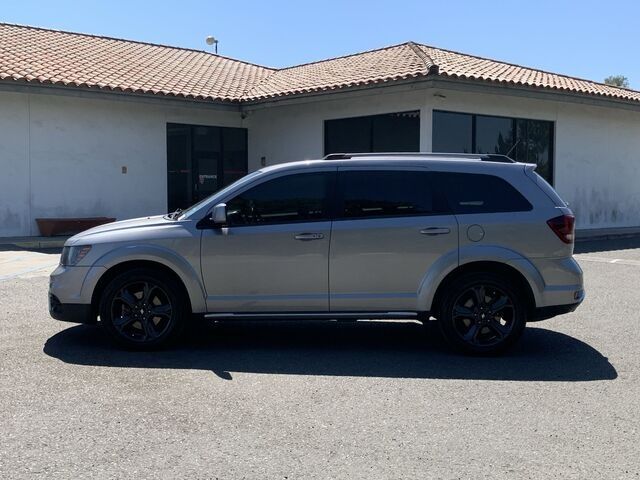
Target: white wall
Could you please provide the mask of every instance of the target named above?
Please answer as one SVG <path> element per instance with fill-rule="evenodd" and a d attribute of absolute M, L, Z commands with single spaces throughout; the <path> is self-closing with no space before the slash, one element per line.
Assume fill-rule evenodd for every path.
<path fill-rule="evenodd" d="M 166 122 L 226 126 L 241 126 L 240 113 L 192 107 L 175 107 L 128 100 L 111 100 L 52 95 L 12 93 L 0 92 L 0 236 L 38 235 L 35 217 L 72 217 L 111 216 L 121 219 L 167 212 Z M 123 166 L 127 166 L 127 174 L 120 173 Z"/>
<path fill-rule="evenodd" d="M 431 151 L 431 122 L 433 109 L 438 109 L 549 120 L 556 122 L 555 187 L 577 213 L 579 228 L 631 227 L 640 225 L 640 112 L 511 96 L 426 88 L 394 91 L 390 88 L 354 96 L 341 94 L 320 97 L 316 100 L 286 105 L 275 104 L 247 109 L 245 121 L 238 112 L 217 110 L 205 107 L 117 99 L 0 92 L 0 236 L 38 235 L 35 217 L 113 216 L 119 219 L 166 212 L 167 205 L 166 122 L 244 127 L 249 129 L 249 170 L 258 169 L 263 155 L 268 165 L 288 161 L 321 157 L 323 153 L 323 122 L 327 119 L 411 110 L 421 110 L 421 151 Z M 121 166 L 127 166 L 128 174 L 121 174 Z"/>
<path fill-rule="evenodd" d="M 301 159 L 318 158 L 323 155 L 323 122 L 328 119 L 411 110 L 421 110 L 421 151 L 431 151 L 432 111 L 435 109 L 555 121 L 555 137 L 554 186 L 577 214 L 578 228 L 640 227 L 640 112 L 613 108 L 494 94 L 484 94 L 432 88 L 424 88 L 397 93 L 389 89 L 382 89 L 373 94 L 350 97 L 346 95 L 334 95 L 310 99 L 306 102 L 250 110 L 245 122 L 249 129 L 249 170 L 259 168 L 259 158 L 265 156 L 268 164 Z"/>

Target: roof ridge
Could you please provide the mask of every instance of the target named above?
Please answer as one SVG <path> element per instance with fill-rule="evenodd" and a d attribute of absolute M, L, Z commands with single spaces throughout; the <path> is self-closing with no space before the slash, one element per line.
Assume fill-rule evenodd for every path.
<path fill-rule="evenodd" d="M 532 70 L 546 74 L 569 78 L 575 80 L 587 82 L 612 88 L 635 93 L 640 93 L 640 90 L 612 85 L 601 82 L 572 75 L 560 73 L 515 63 L 481 56 L 479 55 L 471 54 L 458 51 L 420 43 L 417 43 L 417 45 L 435 50 L 446 52 L 496 63 L 500 63 L 505 65 Z"/>
<path fill-rule="evenodd" d="M 407 42 L 407 44 L 418 57 L 424 62 L 427 69 L 427 74 L 438 75 L 439 73 L 439 66 L 435 63 L 434 59 L 430 57 L 427 53 L 420 49 L 415 42 L 411 41 Z"/>
<path fill-rule="evenodd" d="M 386 50 L 406 45 L 413 42 L 406 41 L 408 42 L 404 42 L 386 46 L 362 51 L 350 54 L 341 55 L 313 61 L 303 63 L 281 68 L 275 69 L 275 71 L 282 71 L 306 66 L 335 60 L 357 56 L 374 52 Z"/>
<path fill-rule="evenodd" d="M 216 53 L 212 53 L 205 50 L 200 50 L 193 48 L 157 43 L 145 41 L 128 39 L 106 35 L 102 35 L 51 28 L 15 23 L 6 22 L 0 21 L 0 25 L 35 30 L 81 36 L 109 40 L 166 48 L 177 50 L 201 53 L 211 56 L 261 68 L 272 71 L 276 71 L 278 69 L 222 55 Z"/>

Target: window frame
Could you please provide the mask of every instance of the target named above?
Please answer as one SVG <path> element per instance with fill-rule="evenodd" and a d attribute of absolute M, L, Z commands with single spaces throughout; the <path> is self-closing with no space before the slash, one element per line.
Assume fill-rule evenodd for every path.
<path fill-rule="evenodd" d="M 217 203 L 225 203 L 227 204 L 237 197 L 242 195 L 269 182 L 292 176 L 300 175 L 321 174 L 325 174 L 325 186 L 327 217 L 325 218 L 297 220 L 277 221 L 265 223 L 243 224 L 231 224 L 227 222 L 223 227 L 230 228 L 243 228 L 270 227 L 278 225 L 287 225 L 313 223 L 329 222 L 333 220 L 335 213 L 335 192 L 337 180 L 337 166 L 330 168 L 325 168 L 309 170 L 306 169 L 283 172 L 281 174 L 273 175 L 261 179 L 257 182 L 253 182 L 241 190 L 234 192 L 230 192 L 230 195 Z M 210 208 L 207 215 L 210 215 Z"/>
<path fill-rule="evenodd" d="M 382 219 L 400 219 L 448 215 L 452 214 L 451 209 L 445 197 L 442 197 L 440 190 L 433 181 L 432 175 L 433 171 L 426 167 L 418 167 L 400 166 L 396 167 L 384 166 L 350 166 L 348 167 L 339 167 L 335 178 L 334 189 L 334 205 L 332 221 L 362 221 Z M 401 215 L 376 215 L 361 217 L 347 217 L 343 215 L 345 207 L 343 191 L 340 184 L 340 174 L 344 172 L 354 172 L 352 171 L 365 172 L 405 172 L 424 173 L 429 184 L 429 188 L 433 195 L 432 203 L 434 207 L 434 211 L 430 213 L 417 213 Z M 443 209 L 438 210 L 439 206 Z"/>
<path fill-rule="evenodd" d="M 459 111 L 436 109 L 432 109 L 432 145 L 433 147 L 435 136 L 435 115 L 439 113 L 465 115 L 470 116 L 472 124 L 471 129 L 471 153 L 477 153 L 477 117 L 486 117 L 511 120 L 512 128 L 517 134 L 517 121 L 531 121 L 546 122 L 551 124 L 549 135 L 549 179 L 546 179 L 552 186 L 555 185 L 555 153 L 556 147 L 555 143 L 556 135 L 556 121 L 541 119 L 510 116 L 497 115 Z M 450 152 L 434 152 L 437 153 L 452 153 Z M 517 151 L 517 147 L 513 151 Z"/>

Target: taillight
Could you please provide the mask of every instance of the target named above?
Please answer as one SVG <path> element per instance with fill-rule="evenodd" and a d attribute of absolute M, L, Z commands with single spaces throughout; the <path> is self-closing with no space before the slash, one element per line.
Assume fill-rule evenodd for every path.
<path fill-rule="evenodd" d="M 575 216 L 566 214 L 551 219 L 546 222 L 556 235 L 565 243 L 570 244 L 574 242 L 575 238 L 574 228 L 575 226 Z"/>

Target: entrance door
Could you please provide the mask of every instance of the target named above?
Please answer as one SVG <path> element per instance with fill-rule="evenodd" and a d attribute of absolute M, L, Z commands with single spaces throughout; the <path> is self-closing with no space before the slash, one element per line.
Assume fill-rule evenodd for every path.
<path fill-rule="evenodd" d="M 173 211 L 178 208 L 185 208 L 209 196 L 247 173 L 247 130 L 242 128 L 171 124 L 167 124 L 167 160 L 168 182 L 168 210 Z"/>

